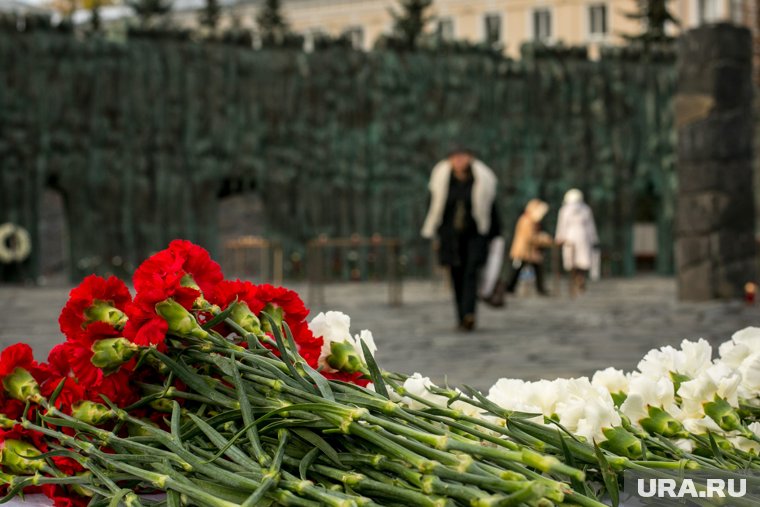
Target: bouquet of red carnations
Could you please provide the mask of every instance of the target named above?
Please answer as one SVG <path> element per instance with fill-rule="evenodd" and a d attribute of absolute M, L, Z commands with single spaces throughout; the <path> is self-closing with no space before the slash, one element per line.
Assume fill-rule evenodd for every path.
<path fill-rule="evenodd" d="M 4 501 L 24 493 L 43 492 L 58 506 L 97 505 L 309 506 L 398 505 L 546 506 L 565 502 L 593 506 L 602 504 L 570 487 L 585 478 L 582 471 L 508 438 L 504 425 L 481 422 L 454 406 L 413 410 L 399 401 L 404 377 L 380 371 L 373 358 L 371 334 L 364 332 L 355 338 L 335 339 L 335 314 L 321 315 L 308 326 L 308 311 L 295 292 L 271 286 L 224 280 L 220 268 L 204 249 L 180 239 L 145 261 L 134 274 L 134 298 L 120 279 L 89 276 L 73 290 L 59 320 L 66 340 L 51 351 L 47 363 L 36 363 L 29 345 L 19 344 L 6 348 L 0 357 L 0 490 Z"/>

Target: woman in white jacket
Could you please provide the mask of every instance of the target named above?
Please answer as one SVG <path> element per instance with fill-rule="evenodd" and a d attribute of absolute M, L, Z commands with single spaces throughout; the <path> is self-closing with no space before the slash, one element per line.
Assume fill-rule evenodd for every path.
<path fill-rule="evenodd" d="M 584 201 L 582 192 L 577 189 L 571 189 L 565 194 L 562 206 L 559 211 L 555 240 L 563 245 L 562 252 L 564 270 L 571 273 L 572 283 L 571 290 L 574 295 L 585 290 L 586 277 L 595 260 L 595 253 L 599 240 L 593 214 L 590 208 Z"/>

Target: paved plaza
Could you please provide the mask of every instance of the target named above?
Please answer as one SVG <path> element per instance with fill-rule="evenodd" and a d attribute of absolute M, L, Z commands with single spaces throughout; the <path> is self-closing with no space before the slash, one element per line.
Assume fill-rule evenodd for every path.
<path fill-rule="evenodd" d="M 716 344 L 728 339 L 734 331 L 750 325 L 760 325 L 760 306 L 747 306 L 741 301 L 701 303 L 681 303 L 676 300 L 675 280 L 668 278 L 645 277 L 632 279 L 611 279 L 592 284 L 588 293 L 580 298 L 555 297 L 543 298 L 527 296 L 511 298 L 506 308 L 495 310 L 481 305 L 477 331 L 462 334 L 454 329 L 453 306 L 447 286 L 439 281 L 417 281 L 404 283 L 404 305 L 392 308 L 388 303 L 387 285 L 373 283 L 332 285 L 325 288 L 324 303 L 313 306 L 313 313 L 331 309 L 343 311 L 352 317 L 352 330 L 371 329 L 379 349 L 378 360 L 385 369 L 407 372 L 421 372 L 437 381 L 487 388 L 498 378 L 507 376 L 529 379 L 587 375 L 608 365 L 631 370 L 647 350 L 667 344 L 678 344 L 682 339 L 703 337 Z M 68 287 L 31 288 L 6 286 L 0 288 L 0 347 L 24 340 L 32 345 L 38 359 L 43 359 L 52 346 L 61 340 L 56 318 L 67 297 Z M 293 285 L 307 298 L 309 293 L 305 285 Z"/>

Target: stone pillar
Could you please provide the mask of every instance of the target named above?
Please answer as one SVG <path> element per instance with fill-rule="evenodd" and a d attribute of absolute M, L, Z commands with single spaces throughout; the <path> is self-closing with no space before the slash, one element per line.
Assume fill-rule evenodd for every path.
<path fill-rule="evenodd" d="M 750 30 L 727 24 L 716 24 L 690 30 L 678 42 L 678 59 L 679 83 L 675 103 L 678 134 L 678 195 L 676 225 L 676 259 L 678 276 L 679 298 L 686 300 L 701 300 L 736 297 L 742 294 L 744 283 L 755 280 L 756 268 L 755 229 L 753 183 L 753 120 L 752 43 Z"/>

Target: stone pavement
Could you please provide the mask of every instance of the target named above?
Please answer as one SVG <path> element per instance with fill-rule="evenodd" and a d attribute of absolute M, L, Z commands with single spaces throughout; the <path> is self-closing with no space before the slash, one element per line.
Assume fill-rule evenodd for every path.
<path fill-rule="evenodd" d="M 480 305 L 478 329 L 470 334 L 454 330 L 453 304 L 447 287 L 440 282 L 426 281 L 407 282 L 404 286 L 404 305 L 395 309 L 387 304 L 387 285 L 373 283 L 332 285 L 325 289 L 325 304 L 313 308 L 314 312 L 331 309 L 343 311 L 352 317 L 352 330 L 371 329 L 379 348 L 378 361 L 386 369 L 410 373 L 419 371 L 441 383 L 447 379 L 453 385 L 463 383 L 486 389 L 497 379 L 504 376 L 531 379 L 586 375 L 608 365 L 631 370 L 649 349 L 667 344 L 677 345 L 682 339 L 703 337 L 716 345 L 728 339 L 734 331 L 750 325 L 760 325 L 760 306 L 747 307 L 740 301 L 701 303 L 681 303 L 676 301 L 675 280 L 667 278 L 646 277 L 633 279 L 611 279 L 592 284 L 588 293 L 580 298 L 555 297 L 541 298 L 528 296 L 511 298 L 506 309 L 491 309 Z M 68 287 L 29 288 L 23 287 L 0 287 L 0 348 L 20 340 L 31 343 L 39 360 L 43 359 L 51 347 L 60 340 L 56 318 L 67 297 Z M 294 285 L 306 298 L 308 291 L 304 285 Z"/>

